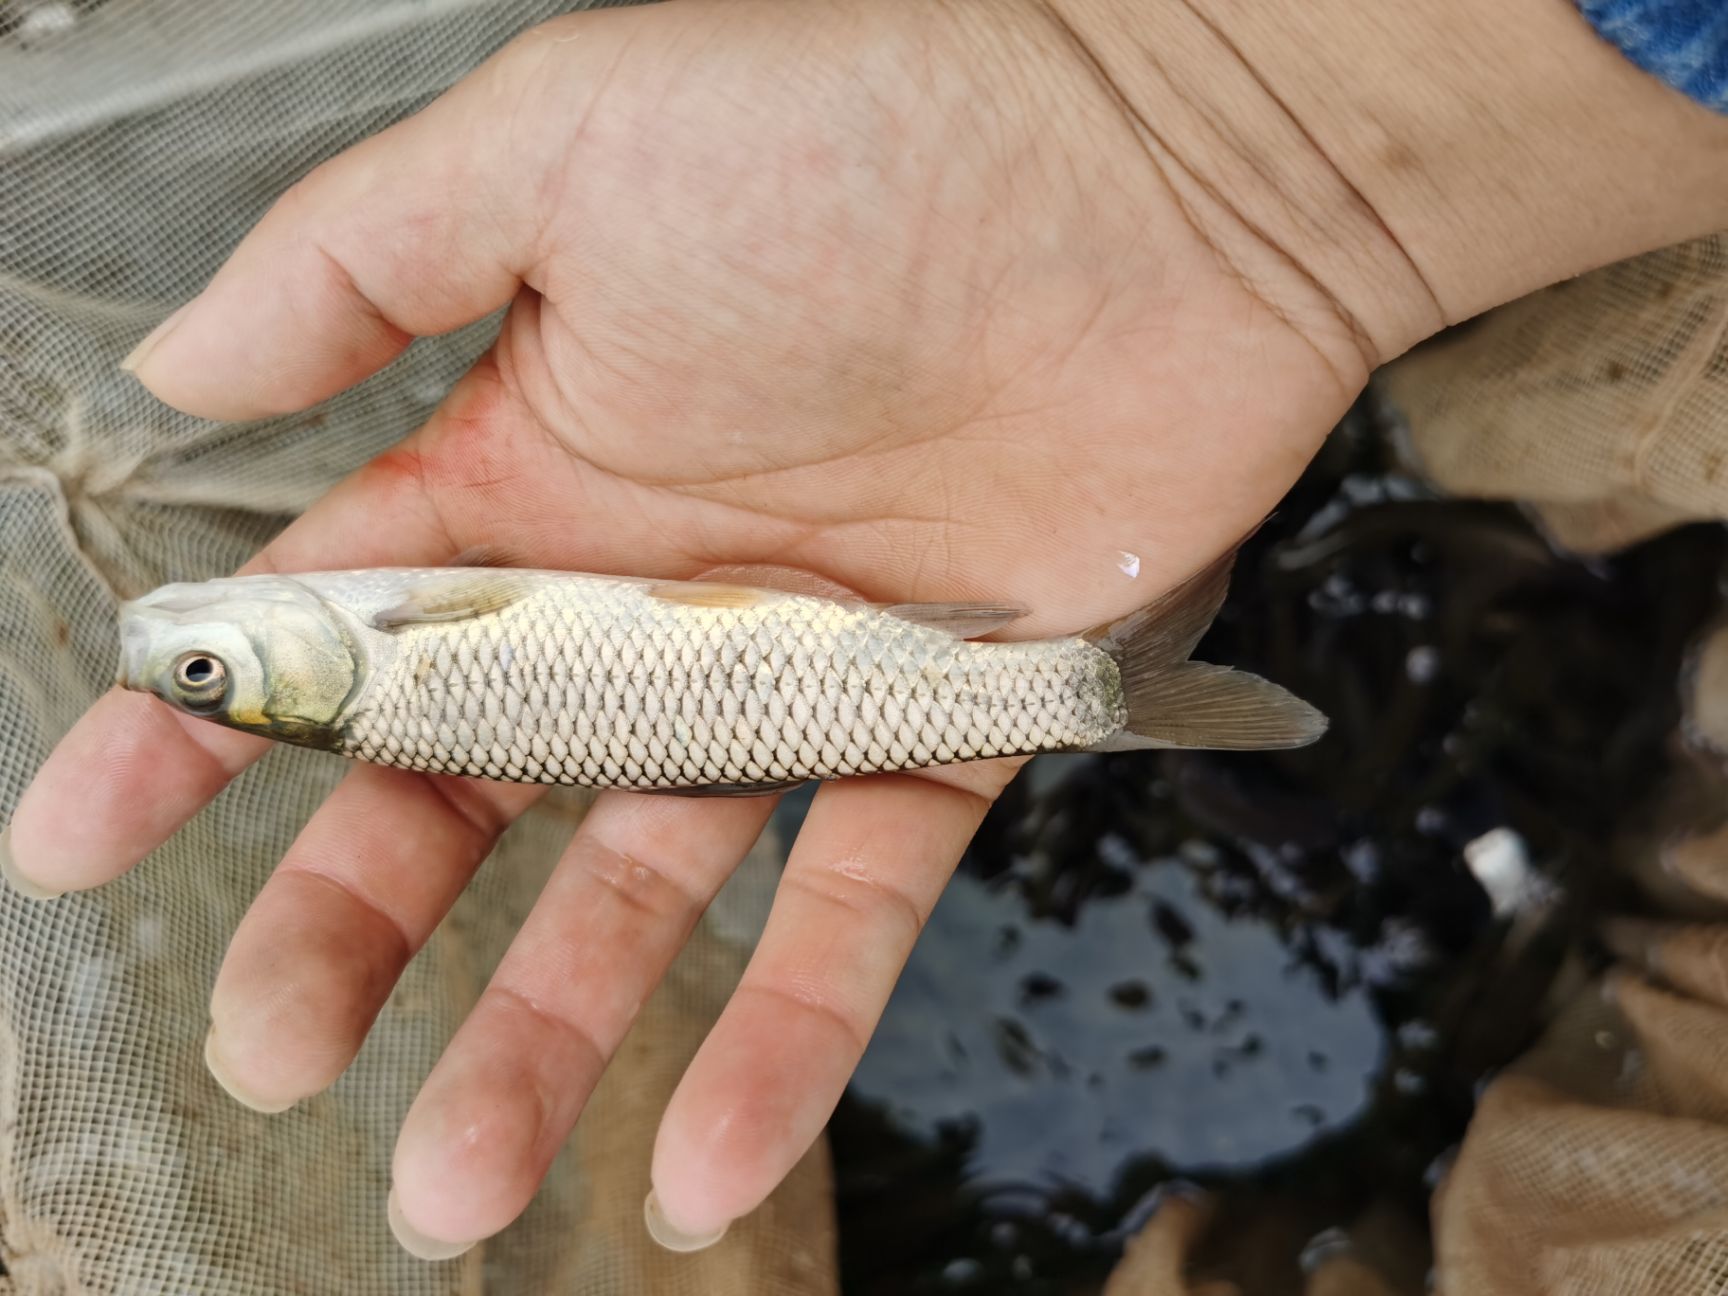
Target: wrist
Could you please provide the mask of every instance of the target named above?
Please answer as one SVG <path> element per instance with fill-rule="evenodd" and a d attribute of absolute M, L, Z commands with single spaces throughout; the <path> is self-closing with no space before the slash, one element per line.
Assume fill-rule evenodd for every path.
<path fill-rule="evenodd" d="M 1641 71 L 1600 38 L 1567 0 L 1431 0 L 1390 6 L 1366 0 L 1316 0 L 1270 5 L 1243 0 L 1045 0 L 1131 117 L 1150 157 L 1208 242 L 1261 295 L 1333 352 L 1352 341 L 1370 369 L 1447 324 L 1602 264 L 1728 226 L 1728 122 Z"/>

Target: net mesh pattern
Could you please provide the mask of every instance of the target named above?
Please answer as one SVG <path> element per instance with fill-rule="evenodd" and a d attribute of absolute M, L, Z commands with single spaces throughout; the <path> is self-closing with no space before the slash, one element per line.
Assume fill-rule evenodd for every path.
<path fill-rule="evenodd" d="M 585 803 L 556 795 L 512 830 L 398 988 L 357 1062 L 333 1089 L 276 1118 L 246 1112 L 221 1095 L 200 1062 L 208 993 L 229 934 L 275 861 L 342 770 L 332 757 L 278 749 L 130 876 L 95 893 L 36 906 L 0 888 L 0 1289 L 23 1293 L 826 1293 L 836 1289 L 826 1162 L 817 1148 L 769 1203 L 709 1252 L 676 1258 L 647 1244 L 639 1222 L 654 1128 L 671 1088 L 740 972 L 775 881 L 775 843 L 765 839 L 715 905 L 597 1090 L 583 1124 L 522 1221 L 457 1262 L 428 1266 L 401 1253 L 383 1223 L 391 1144 L 413 1093 L 501 954 Z M 320 160 L 411 112 L 525 26 L 571 6 L 510 0 L 17 0 L 0 10 L 0 816 L 7 813 L 48 748 L 112 676 L 115 599 L 233 569 L 330 483 L 418 425 L 491 337 L 492 323 L 417 345 L 381 375 L 308 414 L 234 428 L 174 415 L 116 371 L 117 360 L 154 324 L 198 289 L 272 200 Z M 1442 1292 L 1655 1295 L 1728 1290 L 1728 927 L 1692 924 L 1650 934 L 1615 980 L 1577 1002 L 1535 1051 L 1490 1087 L 1434 1211 Z M 1411 455 L 1453 493 L 1525 501 L 1563 544 L 1601 553 L 1689 519 L 1728 517 L 1728 235 L 1660 252 L 1531 296 L 1405 358 L 1381 374 L 1381 387 L 1408 417 Z M 1110 1279 L 1109 1296 L 1222 1296 L 1182 1276 L 1204 1207 L 1172 1199 Z M 1728 829 L 1679 842 L 1669 871 L 1709 904 L 1728 895 Z M 1340 1254 L 1311 1274 L 1309 1296 L 1389 1292 L 1371 1268 Z M 1728 737 L 1728 699 L 1693 698 L 1697 727 Z"/>
<path fill-rule="evenodd" d="M 1486 1088 L 1459 1156 L 1434 1203 L 1437 1273 L 1441 1292 L 1563 1296 L 1665 1296 L 1728 1290 L 1728 925 L 1638 926 L 1615 942 L 1623 966 L 1561 1013 L 1541 1044 Z M 1608 553 L 1686 522 L 1728 519 L 1728 235 L 1715 235 L 1621 263 L 1518 300 L 1394 363 L 1376 380 L 1406 418 L 1411 455 L 1436 484 L 1452 494 L 1520 501 L 1558 543 L 1579 553 Z M 1655 827 L 1627 859 L 1652 908 L 1722 921 L 1728 893 L 1728 792 L 1721 756 L 1728 748 L 1728 633 L 1708 630 L 1680 682 L 1690 750 Z"/>
<path fill-rule="evenodd" d="M 1431 478 L 1454 494 L 1528 503 L 1558 542 L 1580 552 L 1607 552 L 1687 521 L 1728 518 L 1728 246 L 1728 234 L 1718 234 L 1614 265 L 1516 301 L 1404 357 L 1381 372 L 1376 382 L 1408 418 L 1413 455 Z"/>
<path fill-rule="evenodd" d="M 728 887 L 638 1025 L 580 1129 L 521 1222 L 456 1262 L 429 1265 L 406 1256 L 389 1235 L 383 1210 L 395 1133 L 417 1088 L 500 956 L 586 803 L 556 796 L 515 827 L 403 979 L 354 1066 L 331 1090 L 277 1117 L 251 1114 L 222 1095 L 201 1064 L 209 991 L 229 936 L 273 865 L 344 767 L 334 757 L 277 749 L 130 876 L 97 892 L 37 906 L 0 887 L 0 1291 L 78 1293 L 817 1293 L 833 1290 L 833 1234 L 823 1153 L 812 1153 L 783 1191 L 709 1253 L 673 1258 L 648 1243 L 640 1216 L 654 1131 L 673 1084 L 737 978 L 777 876 L 773 842 L 765 840 Z M 571 6 L 511 0 L 232 0 L 29 0 L 0 7 L 0 819 L 56 739 L 113 677 L 115 602 L 164 582 L 230 572 L 334 480 L 416 427 L 488 342 L 496 321 L 418 344 L 383 374 L 307 414 L 241 426 L 205 423 L 162 408 L 115 366 L 150 327 L 197 291 L 274 199 L 316 163 L 415 110 L 525 26 Z"/>
<path fill-rule="evenodd" d="M 1445 1296 L 1696 1296 L 1728 1292 L 1728 779 L 1728 626 L 1704 634 L 1682 680 L 1685 759 L 1652 826 L 1627 825 L 1624 861 L 1651 908 L 1689 921 L 1621 923 L 1612 942 L 1622 965 L 1562 1010 L 1540 1044 L 1486 1086 L 1459 1154 L 1434 1199 L 1435 1289 Z M 1555 542 L 1579 553 L 1606 554 L 1686 522 L 1728 519 L 1728 235 L 1717 235 L 1617 264 L 1512 303 L 1433 341 L 1379 372 L 1374 382 L 1403 419 L 1408 456 L 1436 486 L 1453 495 L 1514 501 L 1526 506 Z M 1114 1274 L 1106 1296 L 1245 1296 L 1185 1277 L 1200 1211 L 1181 1201 L 1160 1208 Z M 1307 1278 L 1305 1296 L 1407 1292 L 1346 1252 L 1326 1258 Z"/>

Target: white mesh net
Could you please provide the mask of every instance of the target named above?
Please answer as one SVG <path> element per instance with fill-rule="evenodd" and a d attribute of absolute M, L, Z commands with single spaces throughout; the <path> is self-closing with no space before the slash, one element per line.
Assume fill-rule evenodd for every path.
<path fill-rule="evenodd" d="M 832 1234 L 821 1153 L 806 1159 L 788 1189 L 709 1254 L 675 1259 L 651 1247 L 639 1223 L 653 1132 L 673 1082 L 736 979 L 776 872 L 766 843 L 741 871 L 627 1044 L 624 1059 L 523 1221 L 459 1261 L 431 1266 L 406 1256 L 388 1233 L 383 1208 L 395 1132 L 415 1091 L 514 932 L 583 803 L 556 801 L 516 826 L 402 982 L 354 1067 L 332 1090 L 277 1118 L 248 1113 L 219 1092 L 201 1064 L 209 990 L 228 938 L 268 871 L 341 771 L 338 760 L 276 750 L 126 880 L 42 907 L 0 889 L 0 1249 L 8 1274 L 0 1289 L 28 1293 L 824 1292 L 832 1288 Z M 0 819 L 52 744 L 112 678 L 114 601 L 170 581 L 230 571 L 332 481 L 417 426 L 488 341 L 492 324 L 417 345 L 383 374 L 307 415 L 240 427 L 205 423 L 167 411 L 115 368 L 142 333 L 200 287 L 266 206 L 312 165 L 414 110 L 524 26 L 571 5 L 420 0 L 362 4 L 347 0 L 84 0 L 0 5 Z"/>
<path fill-rule="evenodd" d="M 0 889 L 0 1290 L 33 1293 L 831 1292 L 835 1286 L 827 1169 L 819 1148 L 770 1202 L 709 1253 L 675 1258 L 648 1245 L 639 1223 L 653 1129 L 674 1081 L 738 975 L 774 880 L 774 843 L 765 840 L 716 905 L 602 1084 L 578 1133 L 522 1222 L 456 1262 L 429 1266 L 400 1251 L 383 1222 L 391 1146 L 408 1102 L 524 914 L 583 803 L 556 797 L 514 829 L 403 981 L 354 1067 L 331 1091 L 277 1118 L 249 1113 L 222 1096 L 201 1065 L 207 994 L 228 937 L 263 878 L 340 772 L 339 761 L 278 749 L 126 880 L 43 907 Z M 112 676 L 115 598 L 234 568 L 322 489 L 419 423 L 487 342 L 491 324 L 416 346 L 384 373 L 309 414 L 239 428 L 168 412 L 115 368 L 147 329 L 196 291 L 273 199 L 315 163 L 414 110 L 517 31 L 566 5 L 515 0 L 16 0 L 0 9 L 0 817 L 50 746 Z M 1727 1178 L 1721 928 L 1693 926 L 1632 942 L 1648 967 L 1622 980 L 1617 1008 L 1593 1000 L 1564 1019 L 1547 1046 L 1492 1089 L 1437 1211 L 1444 1291 L 1671 1293 L 1722 1289 Z M 1532 502 L 1556 536 L 1579 548 L 1604 551 L 1683 520 L 1728 516 L 1728 237 L 1645 257 L 1513 305 L 1385 373 L 1384 386 L 1409 414 L 1416 457 L 1449 490 Z M 1179 1201 L 1159 1214 L 1110 1283 L 1111 1296 L 1183 1292 L 1183 1255 L 1204 1211 Z M 1728 894 L 1727 831 L 1699 833 L 1667 851 L 1668 870 L 1709 908 Z M 1385 1292 L 1372 1270 L 1345 1254 L 1320 1263 L 1309 1292 Z M 1720 754 L 1728 702 L 1695 696 L 1693 725 Z M 1697 678 L 1728 680 L 1706 649 Z"/>
<path fill-rule="evenodd" d="M 1681 1296 L 1728 1290 L 1728 802 L 1728 628 L 1719 624 L 1704 634 L 1681 681 L 1688 758 L 1648 824 L 1624 824 L 1622 856 L 1649 909 L 1681 921 L 1624 922 L 1609 930 L 1621 967 L 1567 1004 L 1539 1045 L 1485 1088 L 1459 1156 L 1434 1199 L 1435 1290 L 1452 1296 Z M 1728 235 L 1717 235 L 1610 267 L 1509 304 L 1392 364 L 1375 378 L 1407 423 L 1409 454 L 1433 483 L 1453 495 L 1520 501 L 1559 545 L 1601 555 L 1690 521 L 1728 519 Z M 1193 1283 L 1185 1264 L 1205 1218 L 1205 1205 L 1179 1201 L 1162 1206 L 1113 1275 L 1106 1296 L 1255 1296 L 1228 1284 Z M 1307 1274 L 1305 1296 L 1373 1296 L 1416 1291 L 1350 1249 L 1364 1241 L 1355 1228 Z"/>
<path fill-rule="evenodd" d="M 1441 338 L 1382 371 L 1377 381 L 1410 420 L 1415 457 L 1434 480 L 1455 494 L 1529 503 L 1557 541 L 1578 552 L 1607 552 L 1688 521 L 1728 518 L 1728 234 L 1720 234 L 1617 264 L 1531 295 L 1473 322 L 1452 339 Z"/>

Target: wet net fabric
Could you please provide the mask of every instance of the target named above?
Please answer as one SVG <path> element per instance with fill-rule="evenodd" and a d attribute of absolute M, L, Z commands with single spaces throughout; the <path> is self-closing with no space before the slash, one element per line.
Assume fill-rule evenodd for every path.
<path fill-rule="evenodd" d="M 1433 1208 L 1436 1272 L 1441 1292 L 1517 1296 L 1659 1296 L 1728 1291 L 1728 763 L 1728 633 L 1719 627 L 1703 634 L 1677 687 L 1684 707 L 1674 777 L 1647 824 L 1627 824 L 1622 858 L 1643 910 L 1670 918 L 1620 922 L 1607 930 L 1619 966 L 1563 1006 L 1541 1043 L 1488 1086 Z M 1529 509 L 1556 543 L 1582 553 L 1605 554 L 1687 522 L 1728 520 L 1728 235 L 1716 235 L 1614 265 L 1510 304 L 1393 364 L 1377 380 L 1407 423 L 1409 454 L 1436 485 L 1451 494 L 1518 501 Z"/>
<path fill-rule="evenodd" d="M 640 1216 L 654 1131 L 672 1086 L 739 974 L 777 876 L 773 844 L 765 841 L 720 899 L 629 1040 L 539 1197 L 519 1223 L 458 1261 L 431 1266 L 406 1256 L 388 1233 L 383 1209 L 395 1132 L 416 1089 L 484 983 L 584 808 L 581 799 L 554 798 L 514 828 L 400 985 L 354 1067 L 332 1090 L 274 1118 L 243 1111 L 216 1088 L 201 1064 L 208 994 L 228 938 L 266 874 L 342 770 L 339 759 L 277 749 L 130 876 L 95 893 L 38 906 L 0 890 L 0 1292 L 49 1293 L 818 1293 L 833 1290 L 833 1231 L 824 1154 L 815 1151 L 771 1203 L 700 1257 L 671 1257 L 647 1241 Z M 0 819 L 51 745 L 113 677 L 115 602 L 163 582 L 229 572 L 334 480 L 415 427 L 489 340 L 490 325 L 419 344 L 381 376 L 305 415 L 245 426 L 208 424 L 167 411 L 116 370 L 119 359 L 171 308 L 193 295 L 272 200 L 317 162 L 413 111 L 518 31 L 569 5 L 455 0 L 73 0 L 0 5 Z"/>
<path fill-rule="evenodd" d="M 1586 993 L 1562 1015 L 1543 1043 L 1487 1089 L 1457 1165 L 1436 1202 L 1437 1253 L 1446 1291 L 1639 1296 L 1718 1292 L 1728 1285 L 1728 1008 L 1722 961 L 1728 929 L 1678 927 L 1651 933 L 1647 953 L 1657 961 L 1649 973 L 1634 970 L 1640 958 Z"/>
<path fill-rule="evenodd" d="M 1676 685 L 1684 707 L 1673 780 L 1644 823 L 1626 825 L 1617 853 L 1647 917 L 1611 923 L 1606 934 L 1618 964 L 1560 1005 L 1542 1041 L 1485 1087 L 1460 1151 L 1433 1198 L 1434 1289 L 1446 1296 L 1694 1296 L 1728 1291 L 1728 623 L 1703 633 Z M 1520 503 L 1556 544 L 1582 554 L 1608 554 L 1687 522 L 1728 520 L 1728 233 L 1652 253 L 1536 293 L 1438 338 L 1376 374 L 1375 385 L 1401 423 L 1407 459 L 1443 494 Z M 1205 1226 L 1205 1202 L 1182 1199 L 1162 1205 L 1113 1274 L 1106 1296 L 1252 1296 L 1232 1286 L 1195 1280 L 1191 1258 Z M 1420 1291 L 1344 1239 L 1309 1268 L 1304 1296 L 1375 1296 Z"/>
<path fill-rule="evenodd" d="M 126 880 L 45 906 L 0 893 L 0 1290 L 24 1293 L 827 1293 L 836 1289 L 828 1170 L 819 1148 L 767 1204 L 708 1253 L 676 1258 L 650 1245 L 639 1223 L 654 1129 L 673 1084 L 740 973 L 775 880 L 775 843 L 766 840 L 716 904 L 597 1091 L 584 1121 L 523 1221 L 455 1263 L 428 1266 L 400 1252 L 383 1222 L 391 1146 L 411 1098 L 517 926 L 585 803 L 556 796 L 512 831 L 402 983 L 353 1069 L 330 1091 L 276 1118 L 245 1112 L 219 1091 L 201 1064 L 207 997 L 225 945 L 251 896 L 343 767 L 332 757 L 278 749 Z M 489 339 L 489 325 L 418 345 L 382 375 L 309 414 L 237 428 L 189 420 L 159 406 L 114 368 L 145 331 L 198 289 L 275 197 L 318 161 L 414 110 L 519 30 L 567 5 L 471 0 L 17 0 L 0 8 L 0 817 L 54 741 L 112 677 L 114 601 L 166 581 L 230 571 L 331 482 L 418 425 Z M 1728 633 L 1701 642 L 1686 684 L 1695 783 L 1676 792 L 1676 824 L 1648 835 L 1639 880 L 1674 922 L 1617 929 L 1622 970 L 1584 992 L 1535 1051 L 1491 1085 L 1434 1209 L 1441 1292 L 1650 1296 L 1728 1290 L 1728 748 Z M 1411 458 L 1445 491 L 1526 503 L 1560 543 L 1602 553 L 1686 521 L 1728 516 L 1728 237 L 1717 236 L 1610 268 L 1506 307 L 1390 366 L 1379 385 L 1408 421 Z M 1173 1196 L 1110 1278 L 1108 1296 L 1226 1296 L 1184 1276 L 1205 1205 Z M 1377 1296 L 1404 1289 L 1344 1246 L 1314 1259 L 1307 1296 Z"/>
<path fill-rule="evenodd" d="M 1433 481 L 1455 495 L 1517 501 L 1530 506 L 1556 541 L 1577 552 L 1605 553 L 1686 522 L 1728 517 L 1728 258 L 1728 234 L 1719 234 L 1605 268 L 1509 304 L 1420 349 L 1381 371 L 1376 382 L 1408 420 L 1413 458 Z"/>
<path fill-rule="evenodd" d="M 1210 1207 L 1204 1194 L 1176 1196 L 1165 1201 L 1130 1244 L 1105 1285 L 1102 1296 L 1255 1296 L 1234 1282 L 1189 1278 L 1189 1257 L 1207 1226 Z M 1344 1242 L 1330 1253 L 1316 1256 L 1309 1266 L 1303 1288 L 1304 1296 L 1399 1296 L 1409 1288 L 1394 1287 L 1371 1265 L 1350 1254 Z"/>

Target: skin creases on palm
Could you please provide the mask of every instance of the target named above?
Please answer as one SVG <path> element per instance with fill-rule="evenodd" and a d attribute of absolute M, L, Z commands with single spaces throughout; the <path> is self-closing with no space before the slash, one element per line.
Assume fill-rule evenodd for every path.
<path fill-rule="evenodd" d="M 244 418 L 308 406 L 377 370 L 411 341 L 512 306 L 497 344 L 424 428 L 334 489 L 257 559 L 255 570 L 434 564 L 480 545 L 519 565 L 680 578 L 745 563 L 804 569 L 881 602 L 1009 599 L 1034 609 L 1015 636 L 1070 634 L 1140 607 L 1229 547 L 1269 511 L 1356 391 L 1319 349 L 1222 266 L 1088 69 L 1036 17 L 956 6 L 786 6 L 741 0 L 576 14 L 529 34 L 423 112 L 313 172 L 265 217 L 200 297 L 134 361 L 138 378 L 168 404 L 212 418 Z M 587 818 L 480 1002 L 428 1078 L 397 1143 L 392 1221 L 410 1249 L 436 1254 L 498 1231 L 526 1205 L 618 1042 L 708 901 L 762 829 L 768 801 L 696 802 L 606 793 Z M 652 1169 L 663 1229 L 704 1237 L 758 1204 L 821 1132 L 931 905 L 1009 768 L 988 764 L 827 785 L 814 802 L 749 970 L 668 1107 Z M 306 827 L 236 933 L 212 996 L 211 1070 L 243 1101 L 276 1110 L 328 1087 L 353 1057 L 396 978 L 534 789 L 358 767 Z M 96 886 L 136 864 L 262 752 L 259 740 L 185 720 L 137 696 L 108 695 L 61 744 L 21 802 L 10 828 L 11 869 L 45 892 Z"/>

